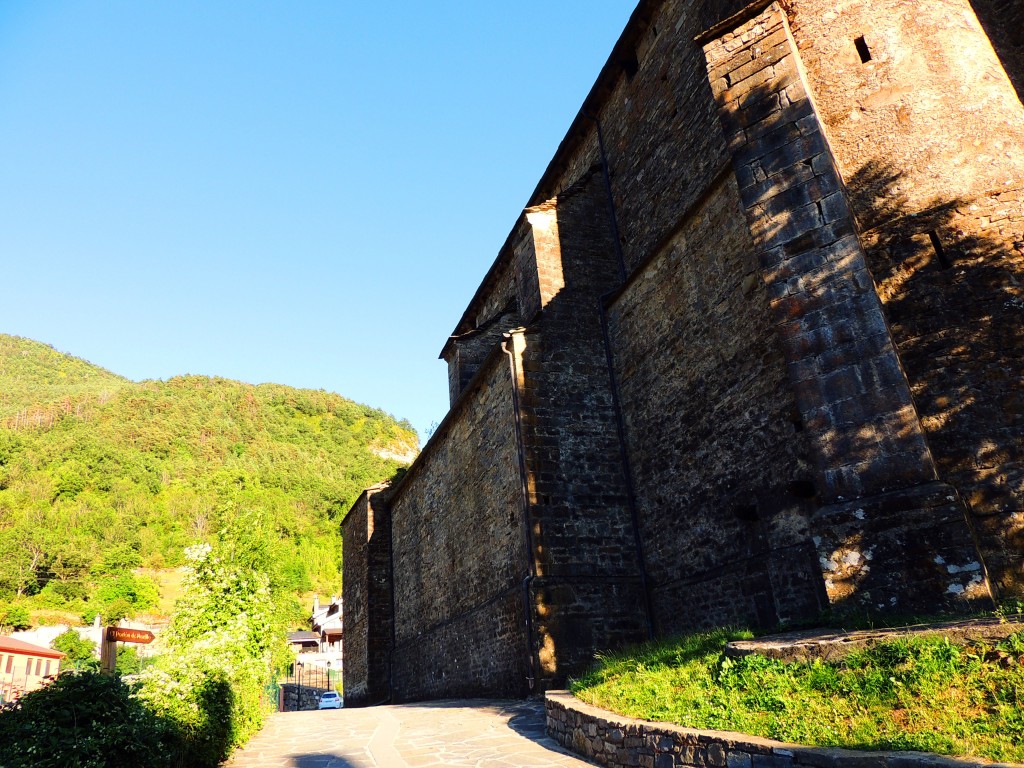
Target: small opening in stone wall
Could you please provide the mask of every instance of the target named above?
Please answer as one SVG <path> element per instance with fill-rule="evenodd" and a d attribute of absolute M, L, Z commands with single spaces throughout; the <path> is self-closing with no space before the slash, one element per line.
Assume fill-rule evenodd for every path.
<path fill-rule="evenodd" d="M 741 504 L 733 507 L 733 514 L 739 519 L 748 522 L 756 522 L 759 518 L 758 508 L 756 504 L 749 503 L 747 504 Z"/>
<path fill-rule="evenodd" d="M 928 235 L 938 261 L 942 269 L 949 269 L 951 264 L 938 235 L 936 230 L 928 231 Z"/>
<path fill-rule="evenodd" d="M 869 63 L 872 59 L 872 55 L 864 36 L 859 36 L 854 41 L 858 53 L 860 57 L 861 63 Z"/>
<path fill-rule="evenodd" d="M 794 408 L 790 413 L 788 418 L 794 429 L 794 432 L 798 433 L 803 431 L 804 427 L 802 416 L 798 410 Z"/>
<path fill-rule="evenodd" d="M 630 55 L 622 60 L 622 66 L 628 80 L 632 80 L 637 73 L 639 68 L 639 61 L 635 51 Z"/>
<path fill-rule="evenodd" d="M 814 483 L 808 480 L 794 480 L 787 484 L 787 490 L 789 494 L 797 498 L 804 499 L 811 499 L 815 497 L 817 493 Z"/>

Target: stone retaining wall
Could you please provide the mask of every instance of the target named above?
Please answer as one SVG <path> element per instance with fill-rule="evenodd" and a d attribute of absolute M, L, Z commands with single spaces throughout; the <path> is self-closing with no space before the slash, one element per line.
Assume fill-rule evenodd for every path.
<path fill-rule="evenodd" d="M 628 718 L 585 704 L 566 692 L 549 692 L 546 697 L 547 732 L 565 747 L 600 765 L 627 768 L 672 768 L 678 765 L 699 768 L 845 768 L 963 768 L 993 764 L 975 760 L 956 759 L 915 752 L 869 752 L 793 745 L 738 733 L 688 729 L 665 723 L 656 723 Z"/>
<path fill-rule="evenodd" d="M 303 685 L 301 687 L 295 684 L 281 684 L 282 697 L 279 703 L 281 710 L 286 712 L 312 710 L 318 710 L 320 696 L 328 689 Z"/>

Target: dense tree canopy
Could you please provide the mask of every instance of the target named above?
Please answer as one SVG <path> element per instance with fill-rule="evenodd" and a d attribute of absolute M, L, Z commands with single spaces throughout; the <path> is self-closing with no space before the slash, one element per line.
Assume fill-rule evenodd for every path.
<path fill-rule="evenodd" d="M 256 386 L 223 379 L 195 376 L 134 383 L 33 341 L 0 335 L 0 601 L 70 611 L 87 617 L 98 611 L 128 615 L 155 608 L 158 598 L 153 574 L 182 565 L 185 547 L 208 540 L 232 509 L 259 509 L 274 528 L 272 556 L 281 585 L 293 593 L 313 590 L 339 592 L 341 547 L 337 521 L 364 487 L 392 474 L 400 464 L 388 456 L 413 452 L 418 441 L 409 424 L 332 393 L 265 384 Z"/>

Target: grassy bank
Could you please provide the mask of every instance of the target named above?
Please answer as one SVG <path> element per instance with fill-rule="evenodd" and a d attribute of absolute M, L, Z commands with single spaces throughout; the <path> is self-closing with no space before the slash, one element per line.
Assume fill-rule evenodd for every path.
<path fill-rule="evenodd" d="M 918 750 L 1024 763 L 1024 634 L 1014 635 L 995 647 L 959 647 L 943 639 L 896 640 L 856 652 L 836 662 L 788 663 L 755 656 L 727 660 L 722 653 L 726 641 L 752 637 L 749 632 L 725 630 L 647 645 L 624 654 L 604 657 L 592 673 L 572 684 L 573 693 L 581 700 L 631 717 L 675 723 L 687 727 L 737 731 L 800 744 L 868 749 Z"/>

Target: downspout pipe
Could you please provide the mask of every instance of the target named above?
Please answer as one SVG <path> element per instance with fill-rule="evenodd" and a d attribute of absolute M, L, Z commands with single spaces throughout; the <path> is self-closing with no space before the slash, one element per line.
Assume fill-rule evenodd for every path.
<path fill-rule="evenodd" d="M 536 645 L 531 596 L 530 590 L 533 582 L 537 576 L 533 533 L 530 518 L 530 506 L 528 492 L 528 478 L 523 436 L 521 408 L 519 393 L 519 374 L 513 342 L 515 335 L 523 335 L 521 330 L 503 334 L 504 339 L 501 346 L 509 361 L 509 369 L 512 381 L 512 395 L 518 464 L 519 468 L 524 540 L 526 550 L 527 570 L 522 582 L 524 619 L 527 649 L 527 681 L 530 695 L 536 691 L 537 680 L 535 650 Z"/>
<path fill-rule="evenodd" d="M 627 504 L 631 518 L 636 553 L 644 602 L 646 625 L 648 639 L 654 639 L 653 608 L 649 586 L 649 578 L 643 546 L 632 471 L 625 439 L 625 427 L 621 404 L 621 397 L 614 366 L 607 313 L 607 301 L 616 292 L 613 290 L 599 297 L 598 304 L 606 362 L 611 388 L 621 462 L 627 493 Z M 589 112 L 583 112 L 584 116 L 595 124 L 608 208 L 609 218 L 621 281 L 624 285 L 628 276 L 618 223 L 602 126 L 598 117 Z"/>

